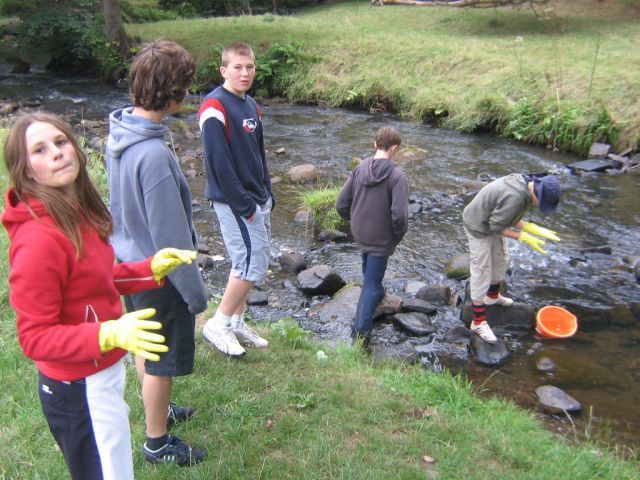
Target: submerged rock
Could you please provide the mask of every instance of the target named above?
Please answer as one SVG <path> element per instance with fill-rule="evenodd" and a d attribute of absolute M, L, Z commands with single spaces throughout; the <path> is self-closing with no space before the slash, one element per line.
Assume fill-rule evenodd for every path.
<path fill-rule="evenodd" d="M 323 241 L 338 241 L 343 240 L 347 238 L 347 234 L 339 230 L 333 229 L 323 229 L 318 235 L 318 240 Z"/>
<path fill-rule="evenodd" d="M 599 172 L 603 171 L 607 169 L 616 168 L 619 164 L 615 161 L 606 159 L 590 159 L 573 163 L 567 166 L 575 171 L 595 172 Z"/>
<path fill-rule="evenodd" d="M 302 254 L 292 250 L 290 250 L 285 252 L 278 258 L 278 262 L 284 271 L 295 273 L 298 273 L 306 269 L 307 267 L 305 260 Z"/>
<path fill-rule="evenodd" d="M 300 208 L 296 213 L 294 219 L 294 223 L 298 224 L 307 225 L 313 224 L 314 216 L 312 210 L 308 208 Z"/>
<path fill-rule="evenodd" d="M 470 260 L 469 253 L 463 253 L 455 256 L 448 261 L 445 267 L 445 273 L 447 278 L 458 279 L 462 280 L 470 276 Z"/>
<path fill-rule="evenodd" d="M 556 368 L 556 364 L 553 360 L 548 357 L 540 357 L 536 362 L 536 368 L 541 372 L 548 372 L 552 371 Z"/>
<path fill-rule="evenodd" d="M 319 172 L 316 166 L 311 164 L 305 164 L 301 165 L 295 166 L 288 170 L 284 176 L 290 182 L 299 184 L 304 183 L 315 182 L 318 178 Z"/>
<path fill-rule="evenodd" d="M 420 313 L 415 312 L 411 313 L 400 313 L 393 316 L 395 322 L 400 327 L 412 334 L 418 336 L 426 336 L 436 332 L 436 328 L 432 324 L 430 319 L 427 315 Z"/>
<path fill-rule="evenodd" d="M 535 389 L 534 394 L 537 399 L 544 410 L 551 413 L 562 413 L 567 412 L 572 413 L 582 411 L 582 404 L 562 390 L 552 385 L 545 385 Z"/>
<path fill-rule="evenodd" d="M 508 357 L 509 353 L 506 344 L 499 339 L 496 343 L 492 344 L 488 343 L 483 340 L 476 334 L 471 334 L 471 346 L 474 353 L 476 362 L 488 366 L 497 366 L 503 364 Z"/>

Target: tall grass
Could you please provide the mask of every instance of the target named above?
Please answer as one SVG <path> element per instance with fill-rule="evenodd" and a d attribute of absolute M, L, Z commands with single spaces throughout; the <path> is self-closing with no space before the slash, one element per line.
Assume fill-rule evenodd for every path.
<path fill-rule="evenodd" d="M 542 14 L 528 9 L 455 9 L 444 7 L 372 6 L 367 2 L 349 2 L 312 8 L 292 16 L 268 16 L 198 19 L 128 26 L 129 32 L 144 39 L 164 36 L 184 44 L 202 65 L 217 56 L 216 46 L 240 39 L 253 45 L 259 57 L 275 44 L 302 45 L 303 53 L 314 60 L 287 77 L 286 95 L 293 101 L 326 103 L 333 106 L 386 109 L 410 118 L 441 121 L 446 126 L 463 130 L 491 129 L 510 137 L 582 153 L 587 151 L 592 141 L 612 142 L 618 150 L 637 146 L 640 139 L 640 50 L 629 46 L 640 44 L 639 11 L 621 0 L 613 0 L 619 15 L 600 15 L 600 10 L 592 14 L 590 8 L 566 8 Z M 549 4 L 564 6 L 567 2 L 556 1 Z"/>
<path fill-rule="evenodd" d="M 299 196 L 302 204 L 312 212 L 314 220 L 314 226 L 316 230 L 329 229 L 344 230 L 348 230 L 348 222 L 341 218 L 336 211 L 335 205 L 340 189 L 339 187 L 326 187 L 313 190 L 300 192 Z"/>

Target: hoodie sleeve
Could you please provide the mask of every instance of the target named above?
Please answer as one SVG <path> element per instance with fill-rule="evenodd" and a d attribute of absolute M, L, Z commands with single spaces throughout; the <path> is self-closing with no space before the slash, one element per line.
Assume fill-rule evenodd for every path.
<path fill-rule="evenodd" d="M 233 156 L 225 133 L 226 121 L 220 102 L 215 99 L 209 99 L 200 107 L 199 118 L 203 142 L 207 175 L 211 175 L 218 179 L 218 183 L 223 194 L 233 212 L 245 218 L 249 218 L 255 213 L 257 205 L 246 191 L 236 173 L 233 167 Z M 266 169 L 266 159 L 263 155 L 263 159 Z"/>
<path fill-rule="evenodd" d="M 259 140 L 259 146 L 262 159 L 263 168 L 264 176 L 264 184 L 271 197 L 272 201 L 271 211 L 275 208 L 276 203 L 275 196 L 273 195 L 270 175 L 266 156 L 266 152 L 264 144 L 264 137 L 262 120 L 259 118 L 259 132 L 258 136 Z"/>
<path fill-rule="evenodd" d="M 35 361 L 83 362 L 101 358 L 98 339 L 100 322 L 85 322 L 71 325 L 61 323 L 63 293 L 68 283 L 76 250 L 69 243 L 64 245 L 59 240 L 41 230 L 14 237 L 10 249 L 11 268 L 9 283 L 11 289 L 10 301 L 16 313 L 18 339 L 25 355 Z"/>
<path fill-rule="evenodd" d="M 113 270 L 114 284 L 120 295 L 127 295 L 145 290 L 151 290 L 156 289 L 164 284 L 164 279 L 157 283 L 153 278 L 153 273 L 151 269 L 151 261 L 153 256 L 142 261 L 136 262 L 114 263 Z"/>
<path fill-rule="evenodd" d="M 406 175 L 398 168 L 396 168 L 392 188 L 391 211 L 391 219 L 394 239 L 398 242 L 400 242 L 408 230 L 408 183 Z"/>
<path fill-rule="evenodd" d="M 340 191 L 336 200 L 336 209 L 339 215 L 344 219 L 349 220 L 350 218 L 350 211 L 353 200 L 353 173 L 352 171 L 347 180 Z"/>
<path fill-rule="evenodd" d="M 193 250 L 197 248 L 193 241 L 191 220 L 184 208 L 178 185 L 169 165 L 176 161 L 168 150 L 156 152 L 156 160 L 152 168 L 148 169 L 139 176 L 144 198 L 144 206 L 149 227 L 149 234 L 155 250 L 153 254 L 162 248 L 171 247 L 180 249 Z M 207 300 L 202 278 L 197 262 L 187 265 L 182 265 L 174 270 L 168 277 L 188 305 L 189 311 L 194 314 L 204 311 L 207 306 Z"/>

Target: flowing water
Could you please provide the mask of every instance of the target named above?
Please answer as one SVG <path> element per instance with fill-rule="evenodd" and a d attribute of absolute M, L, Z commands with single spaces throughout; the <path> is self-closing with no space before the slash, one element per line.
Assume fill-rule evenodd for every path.
<path fill-rule="evenodd" d="M 636 449 L 640 444 L 640 289 L 622 258 L 640 251 L 640 182 L 637 174 L 614 176 L 603 174 L 574 176 L 566 166 L 579 158 L 486 135 L 467 135 L 382 115 L 310 106 L 266 105 L 265 130 L 272 175 L 281 175 L 294 165 L 313 163 L 320 171 L 320 185 L 342 185 L 352 158 L 371 154 L 373 133 L 384 124 L 396 127 L 402 134 L 404 146 L 411 146 L 416 154 L 403 163 L 413 193 L 434 201 L 428 210 L 412 217 L 408 233 L 389 263 L 385 283 L 412 280 L 448 283 L 456 293 L 463 294 L 464 284 L 444 278 L 445 261 L 468 248 L 459 220 L 465 197 L 457 195 L 466 183 L 476 181 L 479 175 L 500 176 L 514 172 L 556 172 L 560 177 L 564 195 L 556 213 L 545 218 L 535 212 L 524 218 L 556 230 L 563 242 L 549 246 L 549 255 L 542 256 L 511 240 L 512 269 L 508 279 L 509 295 L 536 308 L 549 304 L 563 304 L 579 312 L 580 331 L 569 340 L 541 340 L 530 334 L 521 339 L 518 350 L 499 368 L 484 368 L 472 361 L 447 366 L 468 376 L 483 392 L 504 396 L 531 410 L 537 409 L 532 393 L 536 387 L 547 383 L 561 388 L 584 404 L 583 413 L 570 418 L 544 416 L 548 427 L 566 435 L 606 437 Z M 126 91 L 111 89 L 92 80 L 56 79 L 41 71 L 25 76 L 5 75 L 0 82 L 0 98 L 22 100 L 38 99 L 45 109 L 88 119 L 105 119 L 107 112 L 128 102 Z M 360 280 L 360 257 L 353 244 L 324 249 L 314 239 L 308 228 L 292 221 L 298 206 L 292 187 L 280 184 L 274 187 L 278 203 L 273 215 L 274 252 L 290 248 L 305 252 L 313 249 L 321 262 L 331 265 L 348 281 Z M 213 251 L 223 254 L 213 215 L 203 208 L 195 216 L 197 227 L 208 239 Z M 549 357 L 558 365 L 552 373 L 541 373 L 535 366 L 540 357 Z M 202 176 L 191 180 L 194 198 L 202 204 Z M 590 247 L 610 246 L 611 253 L 583 252 Z M 197 132 L 194 114 L 182 119 Z M 199 140 L 184 141 L 183 150 L 197 147 Z M 282 147 L 286 153 L 279 155 L 272 152 Z M 223 283 L 224 274 L 215 279 Z"/>

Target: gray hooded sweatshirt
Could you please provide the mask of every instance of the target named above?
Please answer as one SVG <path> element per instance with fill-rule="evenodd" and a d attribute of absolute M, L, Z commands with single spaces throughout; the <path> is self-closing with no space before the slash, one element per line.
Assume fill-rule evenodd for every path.
<path fill-rule="evenodd" d="M 391 256 L 407 231 L 408 227 L 408 182 L 405 174 L 392 160 L 369 157 L 353 170 L 339 194 L 335 205 L 340 216 L 350 220 L 352 233 L 361 250 L 375 256 Z"/>
<path fill-rule="evenodd" d="M 511 174 L 495 180 L 482 188 L 463 211 L 463 224 L 466 230 L 474 237 L 481 238 L 491 235 L 499 235 L 506 229 L 514 226 L 524 215 L 531 205 L 531 199 L 527 184 L 527 176 L 520 174 Z"/>
<path fill-rule="evenodd" d="M 165 143 L 166 127 L 139 116 L 133 116 L 133 107 L 114 111 L 109 118 L 109 135 L 106 150 L 106 159 L 110 191 L 110 209 L 114 223 L 112 242 L 117 258 L 125 262 L 135 261 L 150 257 L 163 248 L 170 247 L 189 250 L 197 250 L 197 239 L 192 220 L 191 197 L 188 185 L 177 159 Z M 181 295 L 191 313 L 200 313 L 207 308 L 207 298 L 198 264 L 182 265 L 168 275 L 168 279 Z"/>

